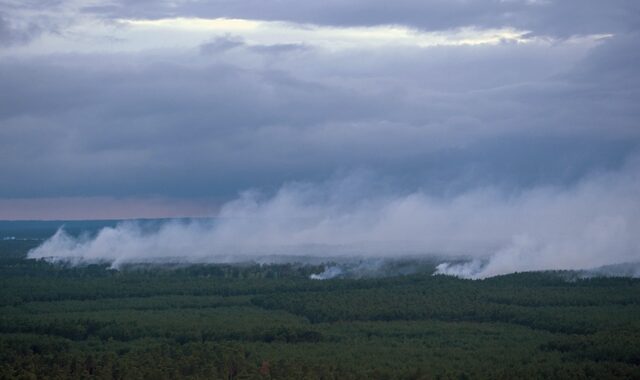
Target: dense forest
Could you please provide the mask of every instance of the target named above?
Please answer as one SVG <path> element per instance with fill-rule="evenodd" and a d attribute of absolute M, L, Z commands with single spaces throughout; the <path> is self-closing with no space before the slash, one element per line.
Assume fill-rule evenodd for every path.
<path fill-rule="evenodd" d="M 26 252 L 40 240 L 0 240 L 0 379 L 34 379 L 38 378 L 163 379 L 187 378 L 218 379 L 510 379 L 522 378 L 569 379 L 640 378 L 640 280 L 628 278 L 582 278 L 570 272 L 522 273 L 474 281 L 434 275 L 426 269 L 413 274 L 362 278 L 341 278 L 321 281 L 309 279 L 310 274 L 322 272 L 324 265 L 278 264 L 128 266 L 114 271 L 106 265 L 69 266 L 25 259 Z"/>

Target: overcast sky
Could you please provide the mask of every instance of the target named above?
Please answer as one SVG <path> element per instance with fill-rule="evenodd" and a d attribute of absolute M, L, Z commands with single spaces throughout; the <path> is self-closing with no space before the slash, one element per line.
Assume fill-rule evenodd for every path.
<path fill-rule="evenodd" d="M 420 193 L 443 200 L 487 188 L 505 194 L 519 194 L 544 187 L 569 188 L 598 174 L 639 168 L 632 163 L 640 144 L 640 3 L 636 0 L 407 0 L 273 1 L 269 0 L 167 1 L 139 0 L 0 0 L 0 219 L 83 219 L 213 215 L 242 192 L 253 188 L 270 195 L 291 183 L 322 183 L 354 174 L 372 179 L 368 191 L 389 194 Z"/>

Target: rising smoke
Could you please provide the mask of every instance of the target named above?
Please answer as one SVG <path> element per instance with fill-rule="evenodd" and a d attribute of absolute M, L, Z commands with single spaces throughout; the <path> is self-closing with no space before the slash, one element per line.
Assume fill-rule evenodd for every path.
<path fill-rule="evenodd" d="M 468 278 L 482 278 L 520 271 L 545 270 L 581 270 L 616 264 L 640 262 L 640 166 L 638 160 L 632 160 L 619 171 L 594 175 L 568 187 L 539 187 L 510 194 L 493 188 L 479 188 L 451 197 L 436 197 L 422 191 L 403 193 L 385 191 L 373 192 L 370 179 L 356 175 L 319 184 L 293 183 L 285 185 L 273 196 L 267 197 L 257 192 L 248 192 L 223 207 L 218 216 L 211 221 L 169 222 L 151 231 L 135 223 L 122 223 L 113 228 L 104 228 L 92 237 L 73 237 L 61 230 L 40 246 L 29 253 L 29 257 L 74 263 L 106 262 L 117 268 L 122 264 L 146 262 L 227 263 L 251 260 L 268 261 L 269 257 L 380 258 L 397 258 L 411 256 L 443 258 L 436 272 Z M 343 269 L 329 267 L 325 273 L 318 274 L 318 279 L 339 275 Z"/>

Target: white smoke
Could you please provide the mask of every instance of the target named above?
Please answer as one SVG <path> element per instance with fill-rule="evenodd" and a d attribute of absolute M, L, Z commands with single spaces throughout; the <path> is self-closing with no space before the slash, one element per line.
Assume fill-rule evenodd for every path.
<path fill-rule="evenodd" d="M 105 228 L 92 238 L 74 238 L 61 231 L 29 253 L 29 257 L 76 263 L 107 262 L 116 267 L 125 263 L 146 262 L 234 262 L 267 258 L 271 256 L 358 257 L 398 258 L 407 255 L 451 257 L 438 267 L 437 272 L 476 279 L 519 271 L 544 270 L 586 269 L 615 264 L 640 261 L 640 168 L 637 160 L 633 160 L 619 171 L 594 175 L 570 187 L 539 187 L 510 195 L 493 188 L 480 188 L 449 198 L 435 197 L 421 191 L 401 194 L 372 190 L 372 180 L 356 175 L 320 184 L 296 183 L 285 185 L 273 197 L 264 197 L 255 192 L 248 192 L 224 206 L 213 223 L 193 222 L 170 222 L 151 232 L 134 223 L 124 223 L 112 228 Z M 471 261 L 460 262 L 462 256 Z"/>
<path fill-rule="evenodd" d="M 316 274 L 312 274 L 308 277 L 311 279 L 318 280 L 323 280 L 335 278 L 343 274 L 343 270 L 338 266 L 328 266 L 323 272 Z"/>

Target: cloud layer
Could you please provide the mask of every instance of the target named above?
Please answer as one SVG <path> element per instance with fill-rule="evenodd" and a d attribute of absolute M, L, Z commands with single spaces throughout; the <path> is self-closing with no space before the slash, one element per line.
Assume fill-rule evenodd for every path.
<path fill-rule="evenodd" d="M 0 59 L 0 97 L 0 168 L 3 173 L 0 197 L 146 197 L 231 199 L 241 190 L 253 187 L 275 189 L 285 182 L 296 180 L 321 180 L 341 170 L 370 169 L 399 180 L 412 179 L 414 187 L 440 189 L 489 181 L 491 185 L 513 187 L 571 182 L 595 170 L 617 167 L 638 148 L 638 45 L 636 35 L 551 41 L 535 39 L 526 43 L 503 43 L 472 46 L 444 46 L 382 45 L 333 51 L 320 46 L 291 43 L 256 44 L 239 36 L 212 35 L 185 48 L 101 53 L 86 51 L 39 55 L 33 52 L 9 53 Z"/>

